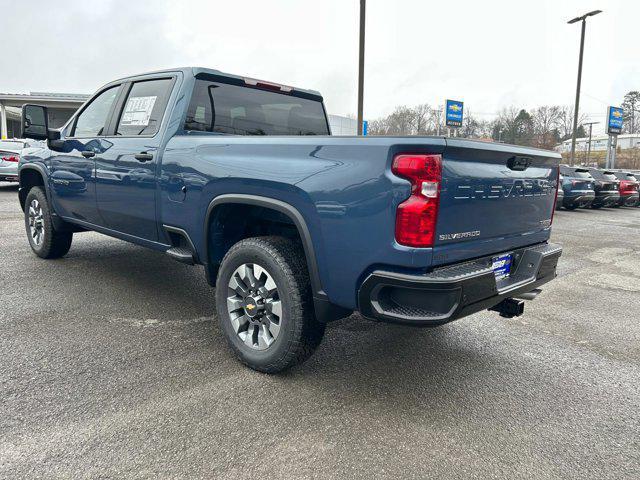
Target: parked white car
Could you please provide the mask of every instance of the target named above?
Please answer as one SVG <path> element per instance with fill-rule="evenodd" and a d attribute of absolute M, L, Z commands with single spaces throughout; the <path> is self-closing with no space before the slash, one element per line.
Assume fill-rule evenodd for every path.
<path fill-rule="evenodd" d="M 25 149 L 35 146 L 34 142 L 21 139 L 12 139 L 10 140 L 0 140 L 0 182 L 6 181 L 9 182 L 18 182 L 18 165 L 22 154 Z"/>

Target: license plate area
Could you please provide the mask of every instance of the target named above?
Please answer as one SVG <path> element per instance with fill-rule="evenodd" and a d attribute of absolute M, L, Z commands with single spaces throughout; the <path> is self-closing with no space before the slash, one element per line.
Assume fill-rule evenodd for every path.
<path fill-rule="evenodd" d="M 507 254 L 503 254 L 492 258 L 492 267 L 495 277 L 497 281 L 506 278 L 510 275 L 513 261 L 513 256 L 512 252 Z"/>

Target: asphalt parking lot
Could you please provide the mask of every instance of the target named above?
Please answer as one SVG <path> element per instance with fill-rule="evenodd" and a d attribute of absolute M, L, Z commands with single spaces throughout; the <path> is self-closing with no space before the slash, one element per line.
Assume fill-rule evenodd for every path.
<path fill-rule="evenodd" d="M 369 322 L 356 315 L 330 325 L 323 344 L 308 362 L 280 376 L 265 376 L 241 366 L 230 354 L 214 319 L 213 293 L 199 268 L 183 266 L 162 255 L 93 233 L 76 234 L 71 251 L 63 260 L 44 261 L 35 257 L 28 248 L 15 186 L 0 183 L 0 478 L 170 477 L 235 478 L 640 478 L 640 208 L 556 213 L 553 240 L 565 246 L 557 280 L 527 306 L 523 317 L 507 320 L 487 311 L 431 331 Z"/>

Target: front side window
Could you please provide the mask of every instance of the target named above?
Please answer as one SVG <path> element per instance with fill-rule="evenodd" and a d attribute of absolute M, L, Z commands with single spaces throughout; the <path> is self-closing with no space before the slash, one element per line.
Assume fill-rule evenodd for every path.
<path fill-rule="evenodd" d="M 120 116 L 115 135 L 124 136 L 153 135 L 158 131 L 171 91 L 171 86 L 174 81 L 170 78 L 151 80 L 137 82 L 132 85 Z"/>
<path fill-rule="evenodd" d="M 78 137 L 94 137 L 103 135 L 109 113 L 118 93 L 119 86 L 114 86 L 104 91 L 94 98 L 88 105 L 79 115 L 76 120 L 74 130 L 71 136 Z"/>
<path fill-rule="evenodd" d="M 328 135 L 329 133 L 324 110 L 320 101 L 277 92 L 199 79 L 196 82 L 186 117 L 185 130 L 222 133 L 240 135 Z"/>

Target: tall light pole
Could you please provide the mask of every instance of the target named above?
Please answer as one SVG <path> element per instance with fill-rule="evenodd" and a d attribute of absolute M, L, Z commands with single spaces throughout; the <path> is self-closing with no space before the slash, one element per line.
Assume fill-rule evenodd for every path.
<path fill-rule="evenodd" d="M 363 97 L 364 75 L 364 60 L 365 38 L 365 20 L 366 0 L 360 0 L 360 17 L 359 40 L 359 66 L 358 89 L 357 126 L 357 135 L 363 135 Z"/>
<path fill-rule="evenodd" d="M 579 59 L 577 83 L 575 104 L 574 111 L 574 119 L 573 126 L 571 150 L 570 165 L 574 166 L 575 150 L 578 118 L 579 112 L 579 106 L 582 70 L 584 46 L 586 23 L 586 18 L 602 13 L 602 10 L 594 10 L 582 16 L 574 18 L 567 22 L 568 24 L 572 24 L 582 20 L 581 37 Z"/>
<path fill-rule="evenodd" d="M 592 129 L 594 124 L 598 124 L 600 122 L 589 122 L 587 123 L 582 124 L 584 125 L 588 125 L 589 127 L 588 147 L 586 159 L 585 163 L 588 167 L 589 162 L 591 149 Z"/>

